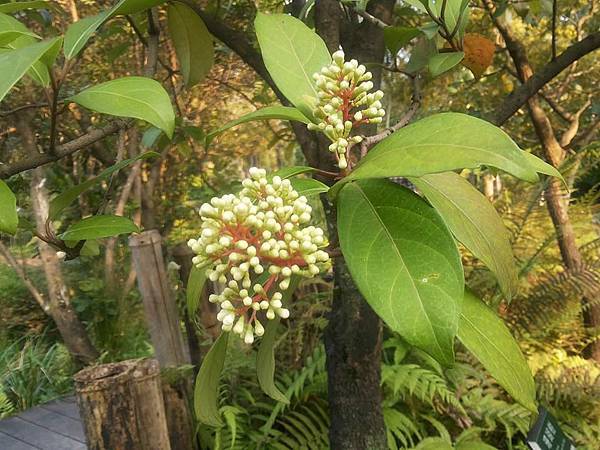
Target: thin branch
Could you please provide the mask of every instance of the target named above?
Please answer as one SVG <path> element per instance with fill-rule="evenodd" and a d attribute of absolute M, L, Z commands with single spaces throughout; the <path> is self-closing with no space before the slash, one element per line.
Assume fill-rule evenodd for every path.
<path fill-rule="evenodd" d="M 384 22 L 366 11 L 367 10 L 361 10 L 357 8 L 354 8 L 355 13 L 362 17 L 369 22 L 381 28 L 385 28 L 389 26 L 389 25 Z"/>
<path fill-rule="evenodd" d="M 361 158 L 365 156 L 372 146 L 383 140 L 396 131 L 409 124 L 412 119 L 420 107 L 422 101 L 420 80 L 418 76 L 413 78 L 413 92 L 411 104 L 408 109 L 396 124 L 386 129 L 380 133 L 372 136 L 365 137 L 360 145 L 360 150 Z"/>
<path fill-rule="evenodd" d="M 558 116 L 566 122 L 570 122 L 572 119 L 572 114 L 566 110 L 557 102 L 551 97 L 542 91 L 541 90 L 538 94 L 552 109 Z"/>
<path fill-rule="evenodd" d="M 577 42 L 571 46 L 549 63 L 535 73 L 524 83 L 512 92 L 495 111 L 493 115 L 493 122 L 497 125 L 502 125 L 545 85 L 565 69 L 576 61 L 600 47 L 600 32 L 596 32 Z"/>
<path fill-rule="evenodd" d="M 93 129 L 73 140 L 61 145 L 56 146 L 54 154 L 46 153 L 41 153 L 25 159 L 9 164 L 0 164 L 0 179 L 4 179 L 24 171 L 28 170 L 59 160 L 111 135 L 122 129 L 128 129 L 134 122 L 130 120 L 117 119 L 106 126 L 102 128 Z"/>
<path fill-rule="evenodd" d="M 0 117 L 6 117 L 23 111 L 29 109 L 33 109 L 47 107 L 49 106 L 49 103 L 33 103 L 31 104 L 23 105 L 10 110 L 0 111 Z"/>

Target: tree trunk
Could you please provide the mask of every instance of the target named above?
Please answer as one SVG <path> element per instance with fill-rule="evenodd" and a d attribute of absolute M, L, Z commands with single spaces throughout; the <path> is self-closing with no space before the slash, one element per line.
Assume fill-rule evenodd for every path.
<path fill-rule="evenodd" d="M 74 359 L 78 362 L 84 364 L 90 364 L 98 358 L 99 354 L 90 339 L 85 328 L 79 319 L 71 304 L 68 289 L 64 282 L 60 266 L 60 261 L 54 249 L 44 241 L 38 239 L 38 247 L 47 283 L 48 295 L 43 307 L 45 312 L 52 318 L 56 325 L 63 341 Z M 48 193 L 45 186 L 44 170 L 41 166 L 32 171 L 30 190 L 33 214 L 38 233 L 45 234 L 49 205 Z M 28 115 L 19 116 L 18 127 L 25 152 L 30 155 L 38 154 L 36 139 L 30 124 L 30 119 Z"/>
<path fill-rule="evenodd" d="M 99 354 L 91 342 L 85 328 L 77 316 L 71 304 L 68 288 L 65 284 L 60 266 L 60 261 L 55 250 L 45 242 L 38 240 L 38 247 L 47 284 L 48 296 L 46 313 L 53 319 L 64 342 L 72 356 L 78 361 L 87 365 L 98 359 Z M 49 204 L 47 191 L 44 186 L 45 180 L 42 167 L 32 170 L 31 191 L 32 206 L 38 233 L 45 233 L 45 227 Z"/>
<path fill-rule="evenodd" d="M 380 385 L 381 377 L 381 322 L 357 289 L 349 273 L 344 260 L 341 256 L 334 259 L 334 288 L 332 309 L 325 335 L 328 378 L 328 393 L 331 422 L 330 433 L 330 445 L 332 449 L 355 450 L 383 450 L 388 448 L 385 425 L 383 420 Z M 333 0 L 317 0 L 315 7 L 315 22 L 318 32 L 325 41 L 331 52 L 337 50 L 341 42 L 348 56 L 359 60 L 362 64 L 383 62 L 384 52 L 383 34 L 381 29 L 366 21 L 359 24 L 345 23 L 340 3 Z M 312 141 L 305 134 L 297 136 L 310 163 L 324 170 L 332 170 L 333 159 L 325 139 L 312 137 Z M 368 12 L 389 23 L 394 2 L 387 0 L 376 0 L 369 3 Z M 336 210 L 334 206 L 324 197 L 323 202 L 325 208 L 331 242 L 337 242 Z M 372 69 L 375 89 L 379 87 L 382 71 L 376 67 Z"/>
<path fill-rule="evenodd" d="M 147 359 L 145 360 L 133 360 L 87 368 L 74 375 L 77 399 L 85 430 L 89 450 L 171 450 L 163 399 L 159 369 L 157 360 Z"/>

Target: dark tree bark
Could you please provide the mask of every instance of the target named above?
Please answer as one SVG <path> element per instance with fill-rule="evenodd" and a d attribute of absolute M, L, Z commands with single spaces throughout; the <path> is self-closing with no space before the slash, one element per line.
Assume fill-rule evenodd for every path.
<path fill-rule="evenodd" d="M 388 449 L 382 411 L 380 381 L 382 329 L 380 320 L 359 292 L 353 281 L 343 257 L 334 258 L 334 288 L 332 309 L 325 335 L 328 378 L 328 393 L 331 422 L 330 433 L 330 445 L 332 449 L 354 450 L 373 449 Z M 382 63 L 385 50 L 382 29 L 366 21 L 349 23 L 345 21 L 340 3 L 334 0 L 317 0 L 315 7 L 315 19 L 317 31 L 325 41 L 330 51 L 334 52 L 341 44 L 348 57 L 355 58 L 363 64 L 371 62 Z M 323 170 L 332 170 L 333 159 L 324 140 L 307 138 L 305 130 L 298 130 L 297 134 L 307 159 Z M 393 2 L 385 0 L 370 1 L 368 10 L 373 15 L 389 23 Z M 330 203 L 327 198 L 323 198 L 331 242 L 337 243 L 337 223 L 335 206 Z M 381 69 L 376 68 L 372 71 L 375 88 L 380 87 Z"/>

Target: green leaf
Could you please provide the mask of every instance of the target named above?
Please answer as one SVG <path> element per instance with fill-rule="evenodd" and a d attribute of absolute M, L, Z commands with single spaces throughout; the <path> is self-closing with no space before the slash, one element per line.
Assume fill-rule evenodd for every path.
<path fill-rule="evenodd" d="M 72 101 L 97 112 L 124 117 L 130 117 L 145 120 L 163 131 L 171 138 L 173 134 L 175 123 L 175 117 L 169 96 L 160 83 L 150 78 L 132 76 L 112 80 L 89 88 L 72 97 Z"/>
<path fill-rule="evenodd" d="M 206 267 L 198 267 L 193 265 L 188 277 L 186 288 L 186 302 L 188 310 L 188 315 L 193 318 L 200 304 L 202 292 L 206 281 Z"/>
<path fill-rule="evenodd" d="M 323 183 L 317 180 L 310 178 L 292 178 L 291 181 L 292 187 L 301 195 L 308 196 L 306 197 L 317 195 L 328 192 L 329 187 Z"/>
<path fill-rule="evenodd" d="M 44 87 L 48 87 L 50 84 L 50 77 L 48 68 L 41 59 L 37 61 L 27 70 L 26 74 L 35 82 Z M 7 44 L 6 47 L 14 50 L 26 47 L 38 42 L 38 39 L 32 37 L 27 35 L 23 35 Z M 6 51 L 5 49 L 0 49 L 0 53 Z"/>
<path fill-rule="evenodd" d="M 426 66 L 431 56 L 437 54 L 437 49 L 434 40 L 428 39 L 424 36 L 417 40 L 411 51 L 410 59 L 405 68 L 406 71 L 410 73 L 416 73 Z"/>
<path fill-rule="evenodd" d="M 49 207 L 49 219 L 53 220 L 57 219 L 58 215 L 76 199 L 80 195 L 95 184 L 121 169 L 141 159 L 159 156 L 156 152 L 146 152 L 134 158 L 124 160 L 106 169 L 95 177 L 88 180 L 65 191 L 51 200 Z"/>
<path fill-rule="evenodd" d="M 63 51 L 66 58 L 71 59 L 75 57 L 83 48 L 91 37 L 96 31 L 109 17 L 110 11 L 103 11 L 101 14 L 83 18 L 78 21 L 71 24 L 67 29 L 64 39 L 64 47 Z"/>
<path fill-rule="evenodd" d="M 447 0 L 446 7 L 443 19 L 448 29 L 452 32 L 460 20 L 457 30 L 457 36 L 461 38 L 468 22 L 468 12 L 467 8 L 469 0 Z M 441 18 L 441 8 L 442 2 L 439 0 L 434 8 L 438 13 L 439 17 Z"/>
<path fill-rule="evenodd" d="M 478 440 L 479 441 L 471 441 L 458 443 L 455 447 L 455 450 L 497 450 L 497 448 Z"/>
<path fill-rule="evenodd" d="M 290 120 L 298 121 L 307 124 L 311 122 L 297 109 L 292 107 L 278 106 L 269 106 L 244 115 L 241 117 L 227 123 L 218 129 L 208 134 L 206 138 L 206 142 L 209 143 L 218 135 L 231 128 L 243 123 L 259 120 L 269 120 L 273 119 Z"/>
<path fill-rule="evenodd" d="M 568 189 L 568 184 L 559 171 L 553 166 L 547 163 L 538 157 L 528 152 L 524 152 L 523 154 L 528 163 L 536 172 L 555 177 L 560 179 Z"/>
<path fill-rule="evenodd" d="M 83 48 L 92 36 L 98 29 L 102 25 L 109 19 L 117 15 L 122 15 L 135 13 L 163 3 L 165 0 L 120 0 L 110 9 L 102 12 L 94 16 L 86 17 L 70 25 L 65 34 L 65 39 L 64 54 L 67 59 L 71 59 L 76 56 Z"/>
<path fill-rule="evenodd" d="M 265 333 L 261 340 L 257 355 L 257 372 L 259 384 L 264 392 L 273 399 L 282 403 L 289 404 L 287 397 L 275 386 L 274 381 L 275 364 L 274 349 L 278 326 L 280 321 L 279 318 L 272 320 L 268 320 L 265 329 Z"/>
<path fill-rule="evenodd" d="M 6 3 L 0 5 L 0 13 L 12 13 L 20 11 L 26 9 L 44 9 L 52 7 L 51 1 L 44 1 L 37 0 L 35 1 L 22 1 Z"/>
<path fill-rule="evenodd" d="M 466 168 L 475 168 L 482 165 L 496 167 L 526 181 L 538 182 L 538 175 L 528 163 L 524 153 L 504 131 L 490 123 L 474 117 L 458 113 L 442 113 L 430 116 L 395 132 L 372 148 L 350 174 L 335 185 L 331 190 L 332 195 L 336 194 L 343 183 L 356 179 L 401 176 L 417 176 Z"/>
<path fill-rule="evenodd" d="M 5 46 L 20 36 L 31 36 L 29 37 L 40 39 L 40 37 L 26 28 L 21 22 L 11 16 L 0 13 L 0 47 Z M 1 9 L 4 5 L 0 5 Z"/>
<path fill-rule="evenodd" d="M 167 2 L 165 0 L 125 0 L 116 5 L 111 12 L 111 17 L 119 15 L 127 15 L 132 14 L 146 10 L 152 7 L 160 5 Z"/>
<path fill-rule="evenodd" d="M 434 22 L 429 22 L 420 27 L 419 26 L 419 31 L 421 31 L 426 36 L 428 40 L 433 40 L 434 36 L 435 38 L 438 33 L 439 29 L 440 28 L 438 24 Z"/>
<path fill-rule="evenodd" d="M 0 180 L 0 232 L 4 232 L 13 235 L 16 233 L 17 228 L 19 221 L 16 205 L 16 197 L 4 181 Z"/>
<path fill-rule="evenodd" d="M 463 271 L 458 250 L 452 236 L 435 210 L 416 194 L 401 186 L 386 180 L 366 180 L 346 185 L 340 193 L 338 200 L 338 227 L 341 249 L 353 278 L 361 292 L 371 306 L 390 328 L 400 334 L 408 343 L 425 351 L 444 364 L 450 364 L 454 361 L 453 342 L 457 330 L 464 285 Z"/>
<path fill-rule="evenodd" d="M 76 241 L 109 237 L 116 236 L 120 234 L 135 232 L 139 232 L 139 228 L 129 219 L 121 216 L 107 215 L 96 215 L 84 219 L 71 226 L 63 233 L 59 236 L 63 240 L 69 240 Z"/>
<path fill-rule="evenodd" d="M 255 22 L 255 28 L 264 62 L 268 71 L 277 86 L 289 101 L 309 117 L 312 115 L 312 107 L 317 98 L 316 86 L 313 79 L 313 74 L 320 71 L 322 67 L 331 64 L 331 57 L 323 40 L 302 22 L 294 17 L 283 14 L 277 14 L 269 15 L 258 13 Z"/>
<path fill-rule="evenodd" d="M 0 54 L 0 73 L 2 73 L 0 80 L 0 102 L 8 92 L 24 75 L 31 67 L 35 63 L 41 59 L 47 52 L 52 52 L 61 42 L 61 38 L 56 38 L 37 43 L 15 50 Z"/>
<path fill-rule="evenodd" d="M 197 419 L 202 423 L 216 427 L 223 425 L 219 412 L 218 405 L 218 393 L 219 383 L 225 360 L 229 335 L 229 332 L 222 332 L 213 345 L 205 357 L 200 368 L 195 384 L 194 395 L 194 406 Z"/>
<path fill-rule="evenodd" d="M 446 439 L 437 437 L 430 437 L 422 440 L 413 450 L 453 450 L 453 447 Z"/>
<path fill-rule="evenodd" d="M 450 53 L 441 53 L 433 56 L 429 59 L 428 66 L 430 73 L 432 77 L 436 77 L 445 72 L 449 70 L 461 62 L 464 57 L 464 52 L 452 52 Z"/>
<path fill-rule="evenodd" d="M 414 38 L 421 34 L 421 30 L 412 27 L 394 26 L 390 26 L 383 29 L 385 45 L 390 51 L 392 55 L 396 55 L 400 49 L 410 42 Z"/>
<path fill-rule="evenodd" d="M 537 411 L 535 402 L 536 392 L 533 377 L 525 359 L 517 343 L 502 320 L 489 308 L 485 304 L 469 291 L 465 291 L 458 333 L 458 337 L 468 350 L 473 353 L 486 369 L 496 380 L 514 399 L 533 412 Z"/>
<path fill-rule="evenodd" d="M 96 240 L 86 240 L 86 241 L 80 251 L 80 255 L 83 256 L 96 256 L 100 254 L 99 242 Z"/>
<path fill-rule="evenodd" d="M 274 353 L 278 326 L 281 318 L 277 317 L 276 319 L 268 320 L 265 328 L 265 332 L 261 340 L 260 346 L 258 350 L 256 363 L 257 367 L 257 374 L 260 387 L 267 395 L 275 400 L 289 405 L 289 399 L 276 387 L 274 382 L 275 364 L 275 357 Z M 300 281 L 299 277 L 293 276 L 290 281 L 290 285 L 286 291 L 284 291 L 282 301 L 285 305 L 289 302 Z"/>
<path fill-rule="evenodd" d="M 464 178 L 453 172 L 432 174 L 417 178 L 408 178 L 423 193 L 441 216 L 450 230 L 474 255 L 485 263 L 496 276 L 505 295 L 510 298 L 515 294 L 518 286 L 518 273 L 509 240 L 509 235 L 501 219 L 492 205 L 485 197 Z"/>
<path fill-rule="evenodd" d="M 186 86 L 191 87 L 201 82 L 210 70 L 214 62 L 214 46 L 213 39 L 201 18 L 189 7 L 181 3 L 174 3 L 169 6 L 167 11 L 169 31 L 174 45 Z"/>
<path fill-rule="evenodd" d="M 289 178 L 306 173 L 314 172 L 316 170 L 309 166 L 288 166 L 290 167 L 285 167 L 278 170 L 270 174 L 270 180 L 276 175 L 283 179 Z"/>

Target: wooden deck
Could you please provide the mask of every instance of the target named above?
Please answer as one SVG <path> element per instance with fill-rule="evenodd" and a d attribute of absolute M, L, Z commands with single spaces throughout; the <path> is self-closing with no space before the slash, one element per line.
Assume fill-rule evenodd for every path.
<path fill-rule="evenodd" d="M 85 437 L 77 405 L 74 397 L 70 397 L 48 403 L 23 412 L 15 416 L 0 420 L 0 450 L 86 450 Z"/>

